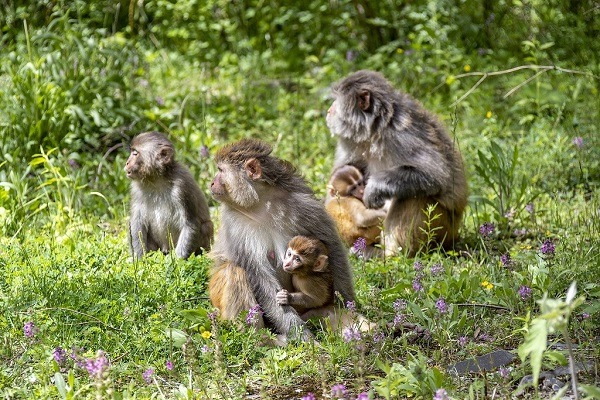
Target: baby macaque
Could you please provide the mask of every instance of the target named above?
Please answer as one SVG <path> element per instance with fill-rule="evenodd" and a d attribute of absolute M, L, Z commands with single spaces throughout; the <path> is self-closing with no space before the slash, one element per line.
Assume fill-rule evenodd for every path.
<path fill-rule="evenodd" d="M 133 138 L 130 146 L 131 152 L 125 167 L 127 177 L 131 179 L 131 197 L 130 242 L 134 259 L 139 259 L 147 252 L 157 250 L 167 253 L 174 249 L 177 256 L 186 259 L 193 253 L 200 254 L 204 251 L 209 251 L 213 237 L 213 227 L 206 199 L 188 168 L 176 161 L 173 144 L 160 132 L 144 132 Z"/>
<path fill-rule="evenodd" d="M 387 214 L 387 206 L 380 209 L 370 209 L 366 207 L 363 201 L 365 186 L 365 178 L 359 169 L 351 165 L 343 165 L 334 170 L 328 184 L 328 193 L 326 201 L 326 209 L 335 221 L 341 237 L 348 246 L 352 246 L 358 238 L 364 238 L 366 243 L 365 256 L 370 257 L 382 251 L 374 246 L 379 244 L 383 222 Z"/>
<path fill-rule="evenodd" d="M 304 236 L 295 236 L 290 241 L 283 262 L 283 269 L 292 275 L 293 293 L 282 288 L 276 295 L 277 303 L 281 305 L 292 305 L 305 321 L 304 314 L 307 310 L 333 304 L 333 276 L 328 264 L 328 252 L 323 242 L 317 239 Z"/>

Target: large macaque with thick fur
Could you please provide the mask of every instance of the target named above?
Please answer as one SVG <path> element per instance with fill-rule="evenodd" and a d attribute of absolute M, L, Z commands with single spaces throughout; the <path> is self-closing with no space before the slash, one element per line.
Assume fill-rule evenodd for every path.
<path fill-rule="evenodd" d="M 165 253 L 174 249 L 177 256 L 186 259 L 193 253 L 199 254 L 210 249 L 213 238 L 213 227 L 206 199 L 188 168 L 176 161 L 173 144 L 160 132 L 145 132 L 134 137 L 130 145 L 130 155 L 126 163 L 125 170 L 131 181 L 130 243 L 134 259 L 140 258 L 149 251 L 160 250 Z"/>
<path fill-rule="evenodd" d="M 302 319 L 307 320 L 301 315 L 308 310 L 318 308 L 326 305 L 333 304 L 334 297 L 333 288 L 333 277 L 329 267 L 327 248 L 320 240 L 303 236 L 295 236 L 290 241 L 283 262 L 283 270 L 292 275 L 292 281 L 293 291 L 291 292 L 285 289 L 281 289 L 276 296 L 277 303 L 281 305 L 292 305 L 300 315 Z"/>
<path fill-rule="evenodd" d="M 387 254 L 394 254 L 400 249 L 414 255 L 430 239 L 445 247 L 451 247 L 458 238 L 463 213 L 467 203 L 468 189 L 462 159 L 456 145 L 436 117 L 423 108 L 420 103 L 408 95 L 398 91 L 378 72 L 364 70 L 353 73 L 336 84 L 332 91 L 335 99 L 327 114 L 327 124 L 332 134 L 338 137 L 334 168 L 347 164 L 367 169 L 368 177 L 363 199 L 366 206 L 375 209 L 380 208 L 386 201 L 391 199 L 390 209 L 384 222 L 384 246 Z M 428 207 L 432 207 L 432 212 L 426 213 Z"/>
<path fill-rule="evenodd" d="M 333 290 L 337 291 L 344 301 L 354 301 L 354 290 L 351 272 L 346 251 L 334 224 L 321 202 L 316 199 L 312 191 L 290 163 L 270 155 L 273 149 L 267 143 L 253 139 L 243 139 L 223 147 L 215 155 L 218 171 L 211 185 L 212 196 L 220 203 L 221 222 L 211 254 L 214 264 L 209 285 L 210 300 L 220 311 L 221 318 L 231 319 L 257 305 L 261 307 L 266 324 L 279 334 L 292 335 L 299 333 L 305 338 L 310 336 L 296 310 L 291 306 L 277 304 L 276 293 L 281 289 L 293 291 L 292 276 L 281 268 L 288 244 L 292 237 L 299 235 L 309 236 L 321 240 L 328 250 L 328 260 L 333 279 Z"/>
<path fill-rule="evenodd" d="M 365 178 L 359 169 L 351 165 L 342 165 L 333 171 L 328 184 L 328 192 L 325 204 L 327 210 L 336 223 L 340 235 L 348 246 L 352 246 L 358 238 L 364 238 L 366 247 L 364 256 L 369 257 L 378 253 L 380 249 L 374 246 L 380 243 L 383 222 L 387 214 L 387 206 L 380 209 L 370 209 L 366 207 L 363 201 L 365 186 Z"/>

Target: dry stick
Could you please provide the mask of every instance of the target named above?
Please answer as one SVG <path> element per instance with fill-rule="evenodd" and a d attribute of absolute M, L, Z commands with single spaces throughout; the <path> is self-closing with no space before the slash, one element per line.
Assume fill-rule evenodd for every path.
<path fill-rule="evenodd" d="M 523 86 L 527 84 L 531 81 L 536 78 L 540 75 L 549 70 L 541 70 L 515 87 L 507 92 L 503 97 L 503 98 L 507 98 L 508 97 Z"/>
<path fill-rule="evenodd" d="M 458 79 L 471 76 L 481 76 L 477 83 L 471 87 L 468 91 L 457 100 L 450 105 L 451 108 L 455 106 L 471 94 L 487 77 L 501 75 L 510 73 L 525 69 L 540 70 L 537 74 L 510 90 L 504 97 L 505 98 L 509 96 L 521 87 L 542 73 L 552 70 L 556 70 L 560 72 L 585 75 L 598 79 L 598 77 L 588 72 L 567 69 L 555 66 L 556 65 L 547 66 L 533 65 L 523 65 L 504 70 L 488 72 L 471 72 L 457 75 L 453 78 Z"/>

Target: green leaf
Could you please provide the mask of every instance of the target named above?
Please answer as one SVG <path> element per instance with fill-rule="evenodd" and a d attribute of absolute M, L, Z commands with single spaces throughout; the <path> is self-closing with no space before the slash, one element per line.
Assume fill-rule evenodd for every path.
<path fill-rule="evenodd" d="M 174 346 L 180 348 L 187 340 L 187 335 L 182 331 L 178 329 L 171 328 L 167 328 L 164 332 L 166 336 L 172 340 Z"/>
<path fill-rule="evenodd" d="M 586 399 L 593 399 L 600 400 L 600 388 L 596 386 L 590 385 L 585 385 L 583 384 L 579 386 L 582 391 L 587 395 Z"/>
<path fill-rule="evenodd" d="M 525 341 L 519 346 L 518 351 L 519 356 L 523 363 L 529 355 L 530 359 L 530 363 L 532 368 L 533 380 L 534 386 L 537 386 L 542 363 L 542 356 L 546 348 L 548 329 L 548 323 L 545 319 L 536 318 L 532 322 L 525 336 Z"/>
<path fill-rule="evenodd" d="M 62 399 L 66 399 L 67 398 L 67 394 L 66 383 L 64 379 L 64 378 L 60 372 L 56 372 L 54 375 L 54 382 L 57 389 Z"/>

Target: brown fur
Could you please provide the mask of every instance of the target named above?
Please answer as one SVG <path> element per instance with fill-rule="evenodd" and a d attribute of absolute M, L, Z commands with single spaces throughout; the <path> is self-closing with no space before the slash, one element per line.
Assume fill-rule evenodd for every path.
<path fill-rule="evenodd" d="M 332 90 L 336 99 L 328 112 L 327 123 L 332 133 L 339 137 L 334 166 L 349 164 L 366 167 L 368 178 L 363 201 L 368 208 L 379 208 L 388 200 L 392 200 L 384 225 L 384 245 L 387 253 L 392 254 L 401 249 L 412 256 L 427 244 L 427 234 L 422 231 L 431 221 L 434 242 L 447 248 L 452 246 L 458 238 L 458 233 L 468 196 L 467 184 L 462 160 L 458 149 L 440 122 L 417 101 L 408 95 L 395 90 L 381 74 L 371 71 L 358 71 L 340 81 Z M 429 206 L 436 206 L 430 221 L 424 211 Z"/>
<path fill-rule="evenodd" d="M 282 290 L 277 293 L 278 304 L 290 304 L 301 314 L 310 309 L 321 307 L 325 305 L 333 304 L 333 276 L 328 265 L 328 250 L 320 240 L 303 236 L 296 236 L 290 240 L 284 261 L 284 270 L 292 275 L 292 281 L 293 291 Z M 295 260 L 296 255 L 301 261 Z"/>
<path fill-rule="evenodd" d="M 364 182 L 363 175 L 358 168 L 350 165 L 344 165 L 333 171 L 328 184 L 329 191 L 325 204 L 328 212 L 336 223 L 340 235 L 348 246 L 352 246 L 358 238 L 364 238 L 367 246 L 367 253 L 371 255 L 377 251 L 375 245 L 380 244 L 382 223 L 386 216 L 386 210 L 381 209 L 373 210 L 366 207 L 362 200 L 364 192 Z"/>
<path fill-rule="evenodd" d="M 199 254 L 210 249 L 213 237 L 213 228 L 207 201 L 188 168 L 176 161 L 173 144 L 160 132 L 145 132 L 135 137 L 131 143 L 131 152 L 124 169 L 131 180 L 130 244 L 134 258 L 141 258 L 147 251 L 160 250 L 165 253 L 174 249 L 178 257 L 187 258 L 193 253 Z"/>
<path fill-rule="evenodd" d="M 228 319 L 233 318 L 258 303 L 264 313 L 265 322 L 278 333 L 288 335 L 301 330 L 304 339 L 311 335 L 305 329 L 304 322 L 293 307 L 277 304 L 274 294 L 281 289 L 293 290 L 292 278 L 280 267 L 290 239 L 298 234 L 320 239 L 328 249 L 334 288 L 345 301 L 354 301 L 354 291 L 351 272 L 346 252 L 332 220 L 306 183 L 297 173 L 292 165 L 271 155 L 271 147 L 260 140 L 244 139 L 223 147 L 215 156 L 219 170 L 211 184 L 211 193 L 220 203 L 221 224 L 210 256 L 215 261 L 209 287 L 210 299 L 221 311 L 221 316 Z M 226 284 L 230 279 L 234 281 L 233 285 Z"/>

